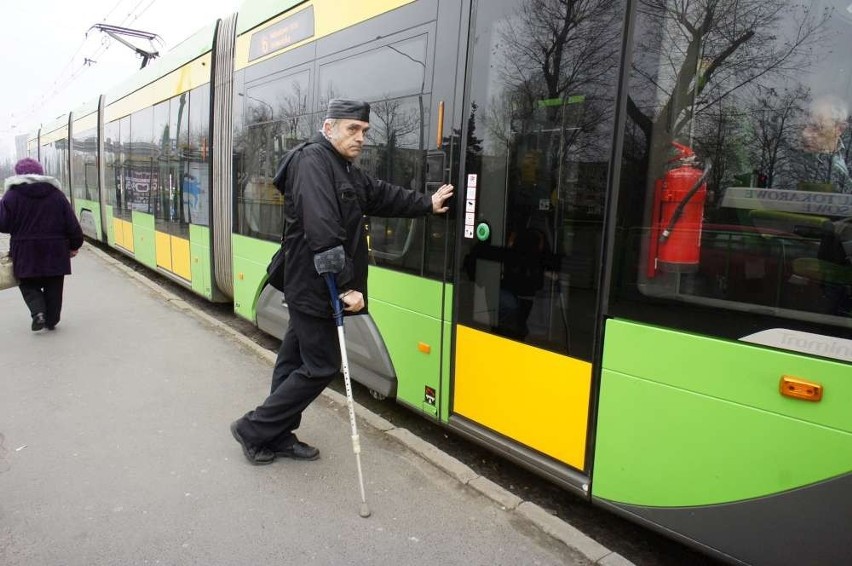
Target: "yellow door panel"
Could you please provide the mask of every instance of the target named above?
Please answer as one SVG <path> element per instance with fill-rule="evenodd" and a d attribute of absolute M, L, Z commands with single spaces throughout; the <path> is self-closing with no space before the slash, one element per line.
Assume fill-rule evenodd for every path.
<path fill-rule="evenodd" d="M 114 244 L 118 246 L 124 247 L 123 229 L 123 225 L 121 220 L 113 217 L 113 230 Z"/>
<path fill-rule="evenodd" d="M 121 221 L 124 227 L 123 234 L 124 234 L 123 245 L 124 248 L 131 252 L 135 251 L 133 226 L 131 222 Z"/>
<path fill-rule="evenodd" d="M 157 231 L 155 233 L 156 260 L 157 265 L 171 271 L 172 267 L 171 244 L 171 235 Z"/>
<path fill-rule="evenodd" d="M 190 247 L 190 242 L 182 238 L 171 236 L 172 265 L 172 271 L 177 275 L 187 280 L 191 280 Z"/>
<path fill-rule="evenodd" d="M 456 371 L 454 381 L 454 412 L 560 461 L 582 470 L 585 466 L 585 451 L 591 379 L 591 364 L 504 338 L 459 325 L 457 329 L 456 358 Z"/>

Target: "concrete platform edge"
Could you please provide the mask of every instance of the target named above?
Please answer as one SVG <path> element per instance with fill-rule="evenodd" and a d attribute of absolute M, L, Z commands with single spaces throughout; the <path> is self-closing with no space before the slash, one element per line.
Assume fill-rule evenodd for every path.
<path fill-rule="evenodd" d="M 466 465 L 405 429 L 398 427 L 355 402 L 356 415 L 361 422 L 387 435 L 461 483 L 470 487 L 497 504 L 506 511 L 515 513 L 534 525 L 548 535 L 555 538 L 593 563 L 603 566 L 631 566 L 633 563 L 587 536 L 565 521 L 553 515 L 534 503 L 525 501 L 483 476 L 479 475 Z M 188 314 L 229 336 L 242 346 L 274 365 L 276 353 L 270 351 L 223 323 L 196 308 L 171 292 L 115 259 L 93 245 L 86 245 L 87 249 L 105 263 L 118 270 L 159 296 L 179 310 Z M 327 388 L 322 394 L 328 400 L 344 407 L 347 403 L 346 396 Z"/>

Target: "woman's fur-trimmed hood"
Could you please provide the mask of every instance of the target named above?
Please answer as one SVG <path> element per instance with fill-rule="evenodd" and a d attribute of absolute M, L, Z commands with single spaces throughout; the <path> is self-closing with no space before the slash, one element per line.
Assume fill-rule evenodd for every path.
<path fill-rule="evenodd" d="M 44 197 L 54 189 L 61 190 L 61 185 L 57 179 L 48 175 L 27 174 L 23 175 L 17 175 L 7 178 L 4 185 L 6 191 L 13 189 L 21 191 L 21 193 L 27 196 L 38 198 Z"/>

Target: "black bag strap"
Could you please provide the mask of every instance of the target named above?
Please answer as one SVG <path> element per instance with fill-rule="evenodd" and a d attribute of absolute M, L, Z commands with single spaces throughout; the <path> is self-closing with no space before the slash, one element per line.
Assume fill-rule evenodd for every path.
<path fill-rule="evenodd" d="M 306 141 L 299 144 L 290 150 L 283 156 L 273 179 L 273 183 L 277 190 L 283 195 L 285 191 L 286 175 L 288 166 L 289 166 L 293 159 L 303 148 L 312 143 L 311 141 Z M 282 246 L 283 246 L 285 240 L 286 226 L 286 218 L 280 241 Z"/>
<path fill-rule="evenodd" d="M 287 169 L 293 159 L 303 148 L 312 143 L 308 140 L 297 145 L 286 153 L 279 164 L 275 175 L 273 179 L 273 183 L 278 191 L 283 195 L 285 190 L 286 175 Z"/>

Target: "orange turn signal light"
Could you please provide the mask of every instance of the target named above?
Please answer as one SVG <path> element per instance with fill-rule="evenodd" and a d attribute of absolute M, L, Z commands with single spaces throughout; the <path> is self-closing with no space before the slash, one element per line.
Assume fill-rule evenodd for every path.
<path fill-rule="evenodd" d="M 428 354 L 432 353 L 431 352 L 431 346 L 428 344 L 419 341 L 418 346 L 418 350 L 423 353 Z"/>
<path fill-rule="evenodd" d="M 780 380 L 779 387 L 780 393 L 784 396 L 796 399 L 800 399 L 815 402 L 822 400 L 823 388 L 821 384 L 801 379 L 793 376 L 783 375 Z"/>

